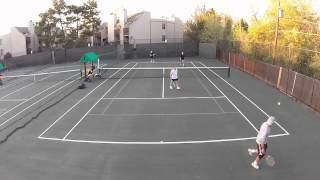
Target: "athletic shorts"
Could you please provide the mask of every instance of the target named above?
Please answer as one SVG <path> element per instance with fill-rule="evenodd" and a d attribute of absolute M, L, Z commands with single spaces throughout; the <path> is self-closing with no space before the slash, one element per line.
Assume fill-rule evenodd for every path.
<path fill-rule="evenodd" d="M 170 79 L 173 81 L 178 81 L 178 79 Z"/>
<path fill-rule="evenodd" d="M 261 160 L 262 157 L 263 158 L 266 153 L 267 147 L 268 147 L 267 144 L 257 144 L 257 146 L 258 154 L 257 154 Z"/>

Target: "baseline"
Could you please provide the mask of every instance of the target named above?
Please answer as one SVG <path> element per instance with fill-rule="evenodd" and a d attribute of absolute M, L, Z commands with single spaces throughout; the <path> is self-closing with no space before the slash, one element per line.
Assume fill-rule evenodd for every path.
<path fill-rule="evenodd" d="M 134 113 L 126 114 L 89 114 L 87 115 L 94 116 L 180 116 L 197 115 L 213 115 L 230 114 L 241 114 L 238 112 L 219 112 L 217 113 L 183 113 L 167 114 L 161 113 L 153 114 L 149 113 L 151 114 L 132 114 Z"/>
<path fill-rule="evenodd" d="M 199 96 L 197 98 L 197 96 L 195 97 L 169 97 L 161 98 L 163 97 L 155 98 L 142 98 L 144 97 L 140 98 L 102 98 L 102 100 L 110 100 L 114 99 L 119 100 L 155 100 L 160 99 L 164 100 L 169 99 L 216 99 L 227 98 L 224 96 L 220 96 L 212 97 L 214 96 L 210 97 L 212 96 L 205 97 Z"/>
<path fill-rule="evenodd" d="M 72 142 L 81 143 L 100 144 L 110 144 L 129 145 L 170 145 L 189 144 L 202 144 L 207 143 L 226 142 L 232 142 L 239 141 L 252 140 L 257 138 L 255 137 L 238 138 L 226 139 L 214 139 L 210 140 L 192 141 L 157 141 L 141 142 L 135 141 L 137 142 L 121 141 L 100 141 L 84 140 L 64 139 L 58 138 L 42 137 L 38 137 L 38 139 L 48 140 L 64 142 Z M 287 134 L 274 134 L 276 135 L 272 135 L 268 136 L 271 138 L 285 136 L 289 135 Z"/>

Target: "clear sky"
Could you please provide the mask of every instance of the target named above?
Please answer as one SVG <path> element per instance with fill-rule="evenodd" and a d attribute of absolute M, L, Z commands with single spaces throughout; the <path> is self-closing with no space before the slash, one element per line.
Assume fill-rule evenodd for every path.
<path fill-rule="evenodd" d="M 239 18 L 243 17 L 249 19 L 255 12 L 258 16 L 262 15 L 267 7 L 268 0 L 97 0 L 101 18 L 104 22 L 106 19 L 108 14 L 115 8 L 122 7 L 127 9 L 129 15 L 143 10 L 150 11 L 152 17 L 157 18 L 164 16 L 170 17 L 173 15 L 180 18 L 185 22 L 192 15 L 197 6 L 205 5 L 208 9 L 212 7 L 219 12 L 230 15 L 235 18 Z M 0 0 L 1 7 L 0 12 L 0 35 L 8 33 L 11 27 L 16 26 L 26 26 L 29 20 L 36 21 L 38 20 L 38 14 L 43 12 L 51 6 L 53 0 Z M 312 0 L 314 9 L 320 14 L 320 0 Z M 80 5 L 87 0 L 65 0 L 67 4 L 75 4 Z"/>

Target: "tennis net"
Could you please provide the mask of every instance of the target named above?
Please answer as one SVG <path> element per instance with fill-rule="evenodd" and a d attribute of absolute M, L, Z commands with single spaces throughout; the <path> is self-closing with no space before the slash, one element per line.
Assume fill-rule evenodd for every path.
<path fill-rule="evenodd" d="M 4 84 L 13 83 L 20 84 L 18 83 L 43 82 L 50 82 L 65 81 L 69 81 L 74 80 L 81 77 L 82 75 L 82 73 L 80 69 L 74 69 L 72 70 L 59 71 L 45 72 L 41 72 L 29 74 L 9 75 L 2 75 L 2 83 Z"/>
<path fill-rule="evenodd" d="M 98 69 L 98 73 L 102 78 L 115 79 L 133 79 L 154 78 L 170 78 L 170 72 L 172 69 L 172 67 L 128 67 L 120 68 L 102 68 Z M 178 71 L 178 79 L 191 78 L 229 78 L 231 73 L 230 72 L 230 67 L 206 67 L 200 66 L 202 67 L 176 67 Z"/>

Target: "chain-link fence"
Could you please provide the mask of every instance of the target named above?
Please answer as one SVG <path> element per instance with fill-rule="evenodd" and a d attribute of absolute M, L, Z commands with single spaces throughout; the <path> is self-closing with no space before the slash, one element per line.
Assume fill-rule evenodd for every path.
<path fill-rule="evenodd" d="M 153 51 L 156 55 L 156 57 L 164 58 L 165 57 L 176 57 L 180 55 L 182 51 L 184 52 L 185 56 L 190 56 L 188 57 L 197 56 L 198 54 L 198 43 L 190 41 L 187 41 L 183 39 L 173 38 L 169 39 L 135 39 L 131 40 L 126 43 L 124 43 L 124 58 L 126 59 L 141 58 L 148 58 L 149 56 L 150 51 Z"/>
<path fill-rule="evenodd" d="M 6 69 L 14 69 L 20 67 L 42 65 L 60 63 L 72 62 L 79 61 L 81 57 L 84 53 L 92 51 L 97 53 L 99 56 L 101 60 L 110 59 L 116 59 L 117 57 L 117 45 L 108 45 L 106 46 L 83 47 L 82 48 L 60 49 L 56 49 L 53 51 L 48 51 L 21 56 L 14 57 L 2 60 L 1 60 L 3 64 L 4 64 Z"/>

